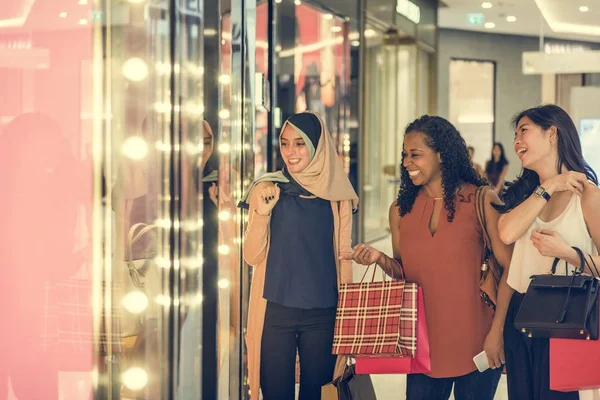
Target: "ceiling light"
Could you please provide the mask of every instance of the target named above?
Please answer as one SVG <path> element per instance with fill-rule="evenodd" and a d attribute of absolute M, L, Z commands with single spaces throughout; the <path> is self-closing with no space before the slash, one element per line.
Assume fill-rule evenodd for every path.
<path fill-rule="evenodd" d="M 585 6 L 580 6 L 579 9 L 580 12 L 587 12 L 589 11 L 589 7 Z"/>
<path fill-rule="evenodd" d="M 492 3 L 488 2 L 484 2 L 481 4 L 482 8 L 487 9 L 489 9 L 493 7 Z"/>
<path fill-rule="evenodd" d="M 484 24 L 485 28 L 490 29 L 491 29 L 495 28 L 496 24 L 492 22 L 488 22 Z"/>
<path fill-rule="evenodd" d="M 337 33 L 337 32 L 341 32 L 342 30 L 343 29 L 339 26 L 333 26 L 332 28 L 331 26 L 331 31 Z"/>
<path fill-rule="evenodd" d="M 60 18 L 66 18 L 67 16 L 67 12 L 62 12 L 59 14 Z"/>
<path fill-rule="evenodd" d="M 376 31 L 372 29 L 366 29 L 364 33 L 365 37 L 369 38 L 372 37 L 376 36 Z"/>
<path fill-rule="evenodd" d="M 509 22 L 514 22 L 518 19 L 514 16 L 507 16 L 506 20 Z"/>

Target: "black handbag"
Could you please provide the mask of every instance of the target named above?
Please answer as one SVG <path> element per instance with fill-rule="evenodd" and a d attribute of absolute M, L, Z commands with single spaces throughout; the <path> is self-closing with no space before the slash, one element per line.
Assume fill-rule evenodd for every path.
<path fill-rule="evenodd" d="M 583 275 L 585 260 L 583 253 L 580 249 L 573 247 L 577 252 L 580 258 L 580 268 L 568 276 L 568 265 L 565 266 L 565 275 L 555 275 L 559 261 L 558 257 L 554 260 L 552 268 L 552 275 L 537 275 L 531 276 L 531 281 L 514 322 L 515 327 L 529 338 L 559 338 L 597 340 L 599 331 L 598 308 L 599 279 L 592 276 Z"/>

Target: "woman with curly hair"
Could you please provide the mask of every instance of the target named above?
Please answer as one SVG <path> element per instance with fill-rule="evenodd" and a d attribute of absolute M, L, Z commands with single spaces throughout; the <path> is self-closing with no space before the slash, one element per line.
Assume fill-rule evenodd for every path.
<path fill-rule="evenodd" d="M 477 174 L 470 160 L 466 144 L 454 126 L 442 117 L 424 115 L 407 126 L 405 133 L 401 171 L 402 179 L 398 197 L 390 207 L 389 219 L 393 245 L 393 258 L 368 245 L 362 244 L 355 247 L 351 258 L 359 264 L 368 265 L 376 263 L 390 275 L 399 275 L 399 268 L 403 268 L 407 281 L 416 282 L 423 290 L 430 345 L 432 369 L 429 374 L 412 374 L 407 377 L 407 400 L 447 400 L 454 388 L 455 399 L 493 400 L 504 363 L 502 330 L 507 308 L 498 307 L 496 313 L 481 299 L 479 285 L 484 249 L 482 230 L 477 217 L 475 197 L 478 187 L 486 183 Z M 512 249 L 499 239 L 497 231 L 498 212 L 491 206 L 500 202 L 494 190 L 486 190 L 485 195 L 485 215 L 494 253 L 500 264 L 509 266 Z M 472 359 L 485 349 L 491 369 L 479 373 Z M 506 284 L 500 284 L 499 299 L 507 297 Z M 506 281 L 506 272 L 501 280 Z"/>

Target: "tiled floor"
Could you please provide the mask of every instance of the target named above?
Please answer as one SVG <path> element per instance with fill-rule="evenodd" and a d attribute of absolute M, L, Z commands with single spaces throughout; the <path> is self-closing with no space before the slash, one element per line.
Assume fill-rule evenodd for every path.
<path fill-rule="evenodd" d="M 406 375 L 372 375 L 372 380 L 374 384 L 378 400 L 401 400 L 406 399 L 405 393 L 406 391 Z M 390 238 L 386 238 L 371 244 L 371 245 L 389 255 L 393 253 Z M 495 398 L 495 400 L 502 400 L 507 399 L 507 389 L 505 375 L 501 379 Z M 359 281 L 363 275 L 365 267 L 358 265 L 354 265 L 354 278 L 355 282 Z M 455 399 L 452 395 L 450 399 Z"/>

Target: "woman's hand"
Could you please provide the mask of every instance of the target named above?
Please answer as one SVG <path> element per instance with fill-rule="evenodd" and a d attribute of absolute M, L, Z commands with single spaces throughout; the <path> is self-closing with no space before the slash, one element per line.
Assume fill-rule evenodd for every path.
<path fill-rule="evenodd" d="M 575 171 L 568 171 L 553 177 L 542 183 L 542 187 L 551 195 L 556 192 L 569 191 L 573 192 L 574 194 L 581 195 L 588 182 L 586 175 Z"/>
<path fill-rule="evenodd" d="M 496 328 L 492 327 L 486 338 L 484 342 L 484 350 L 487 356 L 489 365 L 491 369 L 501 368 L 505 362 L 504 346 L 503 339 L 503 333 L 501 329 Z"/>
<path fill-rule="evenodd" d="M 382 256 L 382 253 L 378 250 L 368 245 L 364 244 L 360 244 L 355 246 L 352 253 L 343 254 L 339 257 L 343 260 L 352 260 L 359 264 L 364 265 L 371 265 L 378 262 Z"/>
<path fill-rule="evenodd" d="M 258 203 L 256 209 L 256 211 L 259 215 L 266 216 L 270 215 L 273 209 L 277 203 L 280 197 L 280 188 L 276 185 L 270 185 L 260 191 L 258 195 Z"/>
<path fill-rule="evenodd" d="M 531 235 L 531 240 L 538 251 L 544 256 L 555 258 L 559 258 L 570 262 L 574 259 L 579 260 L 577 254 L 558 233 L 548 230 L 543 230 L 539 231 L 533 231 Z M 579 261 L 576 261 L 575 265 L 579 265 Z"/>

